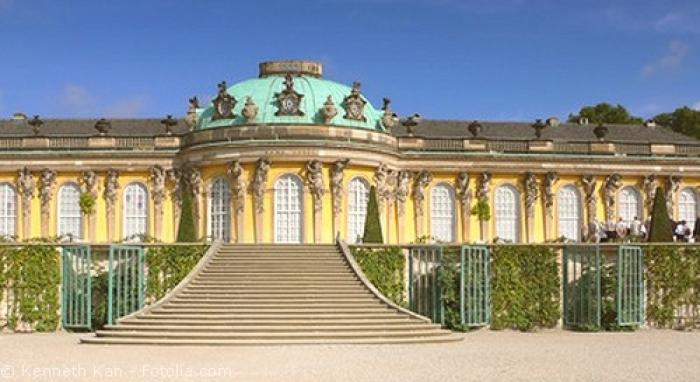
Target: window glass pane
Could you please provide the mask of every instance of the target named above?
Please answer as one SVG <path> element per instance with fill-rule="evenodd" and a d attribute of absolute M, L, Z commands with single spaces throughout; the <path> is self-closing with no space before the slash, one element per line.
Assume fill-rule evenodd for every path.
<path fill-rule="evenodd" d="M 431 235 L 435 240 L 445 242 L 454 242 L 455 221 L 453 191 L 451 187 L 445 184 L 439 184 L 432 189 L 430 203 L 430 211 Z"/>
<path fill-rule="evenodd" d="M 557 199 L 558 213 L 558 220 L 559 236 L 562 236 L 570 240 L 579 241 L 581 230 L 580 224 L 581 220 L 581 211 L 579 194 L 575 187 L 570 185 L 562 187 L 559 191 Z"/>
<path fill-rule="evenodd" d="M 147 192 L 145 186 L 139 183 L 131 183 L 124 189 L 123 204 L 123 237 L 126 239 L 138 239 L 138 236 L 142 236 L 147 234 L 148 216 L 148 211 Z"/>
<path fill-rule="evenodd" d="M 210 236 L 213 238 L 220 239 L 224 241 L 230 241 L 230 226 L 231 222 L 230 207 L 230 190 L 228 181 L 223 178 L 216 178 L 212 184 L 210 194 Z"/>
<path fill-rule="evenodd" d="M 80 190 L 78 185 L 73 183 L 64 184 L 59 190 L 58 207 L 58 235 L 70 237 L 74 240 L 78 240 L 82 239 L 82 218 L 79 201 L 80 199 Z"/>
<path fill-rule="evenodd" d="M 274 189 L 275 213 L 275 242 L 286 243 L 301 243 L 302 220 L 302 184 L 298 177 L 288 174 L 280 177 L 275 183 Z"/>
<path fill-rule="evenodd" d="M 353 243 L 360 242 L 364 233 L 364 229 L 367 212 L 367 205 L 369 194 L 369 185 L 363 178 L 355 178 L 350 181 L 348 188 L 348 209 L 347 213 L 348 218 L 347 237 L 348 242 Z"/>
<path fill-rule="evenodd" d="M 519 242 L 519 196 L 517 191 L 513 186 L 506 186 L 502 186 L 496 189 L 494 207 L 496 230 L 496 236 L 501 239 L 512 242 Z"/>

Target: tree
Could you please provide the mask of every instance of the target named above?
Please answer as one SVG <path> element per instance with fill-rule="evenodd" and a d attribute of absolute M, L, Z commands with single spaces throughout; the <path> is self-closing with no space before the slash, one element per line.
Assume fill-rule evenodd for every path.
<path fill-rule="evenodd" d="M 700 110 L 695 110 L 687 106 L 686 106 L 675 109 L 677 110 L 670 113 L 663 113 L 654 117 L 655 122 L 660 125 L 670 128 L 674 131 L 683 134 L 700 139 Z"/>
<path fill-rule="evenodd" d="M 181 213 L 177 237 L 177 242 L 196 242 L 197 239 L 194 222 L 194 209 L 192 201 L 192 196 L 189 188 L 183 185 L 182 194 Z"/>
<path fill-rule="evenodd" d="M 588 119 L 588 122 L 592 124 L 606 123 L 613 124 L 643 124 L 643 119 L 642 118 L 630 115 L 626 108 L 619 104 L 615 106 L 608 103 L 600 103 L 594 106 L 586 106 L 580 109 L 579 114 L 570 114 L 568 120 L 569 122 L 576 123 L 582 118 Z"/>
<path fill-rule="evenodd" d="M 652 209 L 652 216 L 648 242 L 673 242 L 673 230 L 667 208 L 664 189 L 660 187 L 657 188 Z"/>
<path fill-rule="evenodd" d="M 363 243 L 383 243 L 382 229 L 381 226 L 375 186 L 371 186 L 369 193 L 366 218 L 363 236 Z"/>

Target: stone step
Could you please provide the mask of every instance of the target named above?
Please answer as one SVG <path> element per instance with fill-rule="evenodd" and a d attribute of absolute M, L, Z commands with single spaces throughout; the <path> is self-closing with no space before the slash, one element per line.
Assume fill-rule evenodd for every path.
<path fill-rule="evenodd" d="M 196 276 L 191 280 L 196 281 L 211 281 L 215 282 L 228 281 L 271 281 L 275 280 L 282 281 L 331 281 L 336 280 L 343 281 L 358 281 L 359 279 L 353 275 L 349 274 L 347 275 L 337 275 L 329 276 L 319 275 L 307 276 L 303 278 L 297 277 L 293 275 L 279 276 L 272 277 L 254 276 L 253 277 L 243 276 L 233 278 L 217 277 L 208 277 Z"/>
<path fill-rule="evenodd" d="M 340 338 L 326 339 L 312 338 L 285 340 L 281 339 L 256 339 L 234 340 L 208 339 L 198 339 L 194 340 L 182 339 L 126 338 L 104 337 L 89 337 L 81 339 L 81 343 L 87 344 L 106 345 L 153 345 L 176 346 L 270 346 L 293 345 L 320 345 L 353 344 L 373 345 L 398 344 L 443 343 L 461 341 L 464 335 L 454 334 L 448 333 L 438 336 L 419 336 L 395 338 Z"/>
<path fill-rule="evenodd" d="M 238 288 L 243 288 L 261 286 L 293 287 L 302 286 L 316 287 L 331 286 L 337 286 L 341 285 L 348 286 L 354 286 L 361 287 L 361 282 L 357 280 L 215 280 L 209 280 L 201 279 L 190 282 L 189 286 L 212 286 Z"/>
<path fill-rule="evenodd" d="M 312 285 L 289 287 L 281 291 L 279 287 L 272 285 L 258 285 L 254 287 L 252 286 L 245 289 L 219 286 L 207 286 L 187 285 L 183 290 L 183 292 L 199 292 L 222 293 L 230 293 L 234 292 L 249 293 L 269 293 L 273 292 L 282 294 L 287 293 L 308 293 L 318 291 L 319 288 L 315 287 Z M 324 286 L 324 291 L 329 292 L 357 292 L 362 291 L 362 288 L 355 286 L 336 285 L 330 286 Z"/>
<path fill-rule="evenodd" d="M 279 304 L 285 305 L 300 304 L 304 304 L 335 303 L 343 305 L 360 302 L 380 302 L 380 300 L 371 296 L 356 298 L 358 297 L 324 298 L 275 298 L 261 299 L 248 297 L 230 298 L 209 297 L 197 296 L 192 297 L 190 296 L 177 296 L 168 301 L 172 303 L 179 302 L 204 303 L 225 303 L 236 304 L 240 303 Z"/>
<path fill-rule="evenodd" d="M 181 292 L 176 295 L 177 298 L 229 298 L 233 299 L 240 298 L 247 298 L 259 300 L 264 299 L 306 298 L 323 298 L 336 299 L 351 298 L 370 297 L 374 298 L 374 295 L 365 291 L 356 291 L 345 293 L 340 292 L 336 293 L 328 292 L 301 293 L 295 292 L 290 293 L 278 292 L 270 293 L 270 291 L 265 291 L 261 293 L 251 293 L 248 291 L 239 291 L 234 292 L 220 291 L 216 293 L 214 292 Z"/>
<path fill-rule="evenodd" d="M 250 271 L 244 270 L 232 271 L 222 270 L 224 271 L 210 270 L 204 270 L 199 273 L 199 275 L 209 277 L 209 275 L 223 275 L 236 276 L 245 275 L 249 276 L 262 275 L 264 276 L 277 275 L 283 276 L 293 274 L 297 275 L 301 277 L 304 276 L 333 275 L 347 275 L 348 271 L 331 271 L 308 269 L 303 272 L 301 272 L 294 270 L 290 270 L 286 271 L 282 270 L 269 271 L 269 272 L 260 270 L 258 271 Z"/>
<path fill-rule="evenodd" d="M 203 301 L 175 301 L 171 300 L 161 306 L 164 309 L 210 309 L 215 310 L 219 309 L 226 310 L 232 309 L 243 310 L 258 310 L 262 311 L 277 310 L 299 310 L 299 303 L 285 304 L 279 304 L 251 302 L 225 302 Z M 386 309 L 386 307 L 378 301 L 367 300 L 356 302 L 348 302 L 344 304 L 333 302 L 305 302 L 303 306 L 307 309 L 319 309 L 326 308 L 335 311 L 339 311 L 345 309 Z"/>
<path fill-rule="evenodd" d="M 188 332 L 273 332 L 277 333 L 284 332 L 324 332 L 345 331 L 349 332 L 362 331 L 389 331 L 412 330 L 423 330 L 428 329 L 439 330 L 441 325 L 410 322 L 399 322 L 391 324 L 373 324 L 359 325 L 355 324 L 337 325 L 322 324 L 310 325 L 238 325 L 234 324 L 218 325 L 196 325 L 182 324 L 158 325 L 123 323 L 116 325 L 106 325 L 104 330 L 117 331 L 165 331 Z"/>
<path fill-rule="evenodd" d="M 322 265 L 330 265 L 347 266 L 346 262 L 339 259 L 306 259 L 292 260 L 270 259 L 243 259 L 232 257 L 233 258 L 213 259 L 206 264 L 210 266 L 229 265 L 252 266 L 264 266 L 287 265 L 309 266 Z"/>
<path fill-rule="evenodd" d="M 350 275 L 350 270 L 345 266 L 313 266 L 315 267 L 293 265 L 287 266 L 282 265 L 278 266 L 257 266 L 253 267 L 247 266 L 236 266 L 208 265 L 203 268 L 203 273 L 285 273 L 319 273 L 317 272 L 343 274 Z"/>
<path fill-rule="evenodd" d="M 429 336 L 444 335 L 444 331 L 440 329 L 436 329 L 427 325 L 424 329 L 416 330 L 394 330 L 390 331 L 382 330 L 372 331 L 368 330 L 362 331 L 302 332 L 190 332 L 154 331 L 130 331 L 98 330 L 95 334 L 100 337 L 137 338 L 170 339 L 211 339 L 215 340 L 236 339 L 301 339 L 305 338 L 324 339 L 332 339 L 353 338 L 353 339 L 382 337 L 381 338 Z"/>
<path fill-rule="evenodd" d="M 399 312 L 388 310 L 384 312 L 370 313 L 350 313 L 346 312 L 320 313 L 282 313 L 278 314 L 264 313 L 227 313 L 211 314 L 204 312 L 189 313 L 183 312 L 162 313 L 154 312 L 139 316 L 140 319 L 151 319 L 155 320 L 164 319 L 187 319 L 210 320 L 237 320 L 241 319 L 246 320 L 262 320 L 266 319 L 283 320 L 289 319 L 302 320 L 306 320 L 315 319 L 319 320 L 326 319 L 351 319 L 355 320 L 366 319 L 370 319 L 405 318 L 405 314 L 400 314 Z"/>
<path fill-rule="evenodd" d="M 287 307 L 283 306 L 267 307 L 237 307 L 233 306 L 227 307 L 203 307 L 197 306 L 193 307 L 183 306 L 168 306 L 166 305 L 155 308 L 150 312 L 161 314 L 197 313 L 216 314 L 273 314 L 296 315 L 321 314 L 357 314 L 395 312 L 393 309 L 382 305 L 377 305 L 373 307 L 319 307 L 307 306 L 301 307 L 295 306 Z"/>
<path fill-rule="evenodd" d="M 385 325 L 426 324 L 426 322 L 410 317 L 398 315 L 393 315 L 383 318 L 363 318 L 359 317 L 345 318 L 332 318 L 314 317 L 302 319 L 290 318 L 283 319 L 275 318 L 240 319 L 225 319 L 211 318 L 203 319 L 181 318 L 169 318 L 151 319 L 139 316 L 126 318 L 119 320 L 119 324 L 153 326 L 173 325 L 200 326 L 256 326 L 260 327 L 269 326 L 346 326 L 353 325 L 357 326 L 366 325 Z"/>

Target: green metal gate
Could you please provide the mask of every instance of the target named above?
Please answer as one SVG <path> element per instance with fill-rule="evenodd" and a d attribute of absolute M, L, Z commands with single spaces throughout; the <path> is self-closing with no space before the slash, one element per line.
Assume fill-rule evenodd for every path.
<path fill-rule="evenodd" d="M 112 245 L 109 252 L 108 283 L 108 324 L 113 324 L 117 319 L 143 308 L 145 299 L 144 256 L 143 247 L 133 246 Z"/>
<path fill-rule="evenodd" d="M 563 252 L 563 281 L 564 327 L 592 330 L 598 330 L 601 326 L 601 310 L 602 306 L 601 291 L 601 259 L 599 245 L 577 245 L 575 246 L 565 246 Z"/>
<path fill-rule="evenodd" d="M 434 322 L 443 323 L 443 312 L 441 294 L 439 282 L 440 264 L 442 257 L 442 247 L 438 246 L 421 246 L 419 247 L 412 247 L 409 251 L 408 267 L 409 269 L 409 306 L 412 311 L 429 318 Z"/>
<path fill-rule="evenodd" d="M 62 293 L 61 314 L 63 327 L 69 329 L 91 329 L 92 318 L 91 253 L 90 247 L 86 245 L 71 245 L 62 247 Z"/>
<path fill-rule="evenodd" d="M 483 326 L 489 324 L 491 312 L 490 303 L 490 253 L 487 247 L 483 246 L 461 246 L 460 271 L 460 314 L 461 324 L 470 327 Z"/>
<path fill-rule="evenodd" d="M 638 246 L 620 246 L 618 250 L 617 268 L 617 286 L 616 290 L 617 324 L 620 326 L 634 326 L 643 324 L 644 320 L 644 258 L 642 249 Z"/>

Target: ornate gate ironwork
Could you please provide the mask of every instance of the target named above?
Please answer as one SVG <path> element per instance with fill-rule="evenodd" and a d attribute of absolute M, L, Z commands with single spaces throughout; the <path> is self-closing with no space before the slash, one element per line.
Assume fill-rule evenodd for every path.
<path fill-rule="evenodd" d="M 461 324 L 470 327 L 483 326 L 488 324 L 490 320 L 491 310 L 490 285 L 490 252 L 488 248 L 484 246 L 461 246 L 460 269 L 460 314 Z"/>
<path fill-rule="evenodd" d="M 616 301 L 617 309 L 617 324 L 620 326 L 634 326 L 643 324 L 644 320 L 644 256 L 641 247 L 637 246 L 623 246 L 618 248 Z"/>
<path fill-rule="evenodd" d="M 412 247 L 409 251 L 408 267 L 409 269 L 409 308 L 413 311 L 429 318 L 434 322 L 443 323 L 443 311 L 439 279 L 440 269 L 440 265 L 442 257 L 442 247 L 438 246 L 421 246 L 419 247 Z"/>
<path fill-rule="evenodd" d="M 62 302 L 61 307 L 62 327 L 69 329 L 86 329 L 90 330 L 92 327 L 92 300 L 91 269 L 91 253 L 90 246 L 86 245 L 70 245 L 62 247 Z"/>
<path fill-rule="evenodd" d="M 145 299 L 144 256 L 144 252 L 143 248 L 136 246 L 130 246 L 114 245 L 110 247 L 109 255 L 108 280 L 108 301 L 107 305 L 108 313 L 108 324 L 113 324 L 117 319 L 143 308 Z"/>
<path fill-rule="evenodd" d="M 565 246 L 563 252 L 563 299 L 564 311 L 563 318 L 565 327 L 590 330 L 598 330 L 601 326 L 601 312 L 602 308 L 601 289 L 601 258 L 599 245 L 577 245 L 575 246 Z"/>

